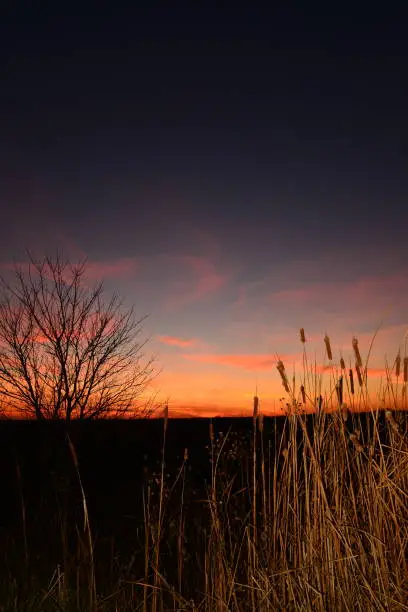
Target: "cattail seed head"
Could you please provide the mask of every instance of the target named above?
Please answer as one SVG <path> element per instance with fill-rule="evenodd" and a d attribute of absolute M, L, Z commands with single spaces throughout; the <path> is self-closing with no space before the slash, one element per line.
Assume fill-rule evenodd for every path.
<path fill-rule="evenodd" d="M 163 412 L 164 424 L 164 431 L 168 430 L 167 429 L 169 415 L 169 411 L 168 404 L 166 404 Z"/>
<path fill-rule="evenodd" d="M 305 388 L 303 384 L 301 387 L 301 391 L 303 404 L 306 404 L 306 397 Z"/>
<path fill-rule="evenodd" d="M 358 365 L 360 369 L 362 366 L 363 365 L 361 356 L 358 345 L 358 339 L 355 337 L 353 337 L 352 342 L 352 344 L 356 359 L 356 362 Z"/>
<path fill-rule="evenodd" d="M 408 382 L 408 357 L 404 357 L 404 372 L 403 377 L 404 383 Z"/>
<path fill-rule="evenodd" d="M 331 361 L 333 359 L 331 347 L 330 340 L 327 334 L 326 334 L 324 338 L 324 342 L 325 342 L 328 359 Z"/>
<path fill-rule="evenodd" d="M 350 388 L 351 394 L 354 395 L 354 385 L 353 370 L 351 369 L 349 370 Z"/>
<path fill-rule="evenodd" d="M 345 370 L 346 369 L 345 362 L 343 357 L 341 357 L 340 362 L 340 366 L 342 370 Z"/>
<path fill-rule="evenodd" d="M 398 378 L 400 374 L 401 364 L 401 359 L 400 352 L 398 352 L 395 362 L 395 374 Z"/>
<path fill-rule="evenodd" d="M 264 425 L 264 414 L 260 413 L 258 417 L 258 426 L 259 430 L 262 434 L 263 431 Z"/>
<path fill-rule="evenodd" d="M 209 428 L 209 432 L 211 443 L 215 442 L 214 441 L 214 429 L 212 421 L 210 421 Z"/>
<path fill-rule="evenodd" d="M 337 393 L 338 397 L 338 400 L 340 407 L 343 403 L 343 376 L 340 376 L 338 383 L 336 386 Z"/>
<path fill-rule="evenodd" d="M 305 334 L 304 328 L 301 328 L 300 331 L 300 339 L 303 344 L 306 343 Z"/>
<path fill-rule="evenodd" d="M 258 396 L 254 396 L 253 401 L 253 418 L 256 419 L 258 415 L 258 412 L 259 400 Z"/>
<path fill-rule="evenodd" d="M 356 361 L 355 367 L 359 384 L 361 388 L 363 385 L 363 383 L 362 376 L 359 364 Z"/>
<path fill-rule="evenodd" d="M 342 418 L 345 423 L 348 420 L 349 414 L 348 408 L 346 404 L 342 404 L 341 409 Z"/>

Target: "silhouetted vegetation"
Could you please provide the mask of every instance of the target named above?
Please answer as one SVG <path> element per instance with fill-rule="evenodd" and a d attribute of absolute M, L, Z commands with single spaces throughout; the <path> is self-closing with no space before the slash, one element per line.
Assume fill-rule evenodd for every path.
<path fill-rule="evenodd" d="M 172 610 L 237 611 L 278 610 L 405 610 L 408 597 L 408 411 L 366 407 L 367 367 L 358 362 L 358 343 L 352 342 L 360 372 L 360 396 L 350 385 L 344 394 L 339 381 L 335 385 L 332 403 L 323 402 L 315 379 L 306 370 L 297 395 L 294 383 L 290 385 L 282 361 L 277 364 L 288 397 L 286 416 L 269 418 L 260 413 L 258 397 L 254 398 L 252 419 L 169 420 L 166 410 L 163 419 L 132 421 L 72 422 L 68 435 L 63 422 L 0 422 L 0 440 L 3 495 L 0 536 L 2 545 L 0 600 L 4 610 L 100 610 L 147 611 Z M 406 396 L 407 372 L 396 359 L 394 381 L 389 368 L 383 400 Z M 313 413 L 303 398 L 316 401 Z M 354 412 L 344 400 L 354 400 Z M 325 338 L 328 356 L 331 341 Z"/>
<path fill-rule="evenodd" d="M 74 419 L 87 419 L 121 416 L 143 410 L 143 406 L 139 401 L 152 373 L 152 361 L 144 359 L 143 344 L 139 340 L 142 320 L 135 319 L 133 311 L 124 309 L 117 295 L 105 301 L 103 282 L 90 287 L 86 274 L 86 261 L 75 265 L 57 256 L 35 261 L 32 257 L 26 266 L 16 266 L 10 278 L 1 280 L 0 319 L 0 390 L 4 411 L 38 419 L 63 419 L 68 423 Z"/>

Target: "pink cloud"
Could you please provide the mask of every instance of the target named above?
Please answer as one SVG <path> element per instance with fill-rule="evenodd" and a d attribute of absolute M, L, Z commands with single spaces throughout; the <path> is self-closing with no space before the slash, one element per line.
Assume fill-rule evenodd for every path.
<path fill-rule="evenodd" d="M 128 277 L 135 273 L 138 268 L 138 263 L 135 258 L 124 258 L 110 261 L 89 261 L 86 265 L 86 277 L 93 280 L 101 280 L 105 278 L 121 278 Z"/>
<path fill-rule="evenodd" d="M 195 275 L 196 285 L 194 293 L 196 298 L 198 299 L 216 291 L 224 285 L 226 281 L 226 276 L 219 273 L 212 262 L 206 259 L 199 257 L 193 257 L 189 256 L 184 258 L 185 262 L 188 264 Z"/>
<path fill-rule="evenodd" d="M 85 282 L 91 280 L 102 280 L 106 278 L 121 278 L 130 276 L 138 269 L 138 262 L 133 258 L 125 258 L 109 261 L 86 261 L 84 257 L 83 259 L 74 259 L 70 260 L 70 264 L 75 267 L 76 265 L 85 261 L 85 267 L 84 278 Z M 16 268 L 21 270 L 26 275 L 30 268 L 29 262 L 5 262 L 0 264 L 0 268 L 9 271 L 14 271 Z M 45 275 L 52 276 L 47 266 L 44 269 Z M 68 280 L 70 278 L 69 269 L 65 273 Z M 38 260 L 43 262 L 43 256 Z M 64 261 L 64 256 L 61 260 Z"/>
<path fill-rule="evenodd" d="M 176 346 L 180 348 L 186 348 L 196 346 L 199 344 L 199 341 L 193 338 L 191 339 L 184 339 L 176 337 L 170 336 L 157 336 L 158 340 L 162 343 L 171 346 Z"/>
<path fill-rule="evenodd" d="M 406 275 L 400 274 L 374 277 L 364 277 L 348 282 L 332 282 L 328 281 L 308 284 L 303 286 L 275 291 L 267 296 L 268 301 L 284 303 L 298 304 L 303 307 L 306 301 L 309 307 L 313 304 L 331 304 L 335 302 L 353 309 L 360 307 L 374 300 L 381 306 L 394 300 L 398 296 L 406 303 L 408 299 L 408 279 Z"/>
<path fill-rule="evenodd" d="M 171 267 L 169 272 L 170 276 L 170 280 L 168 292 L 164 299 L 164 308 L 172 310 L 192 304 L 208 298 L 213 295 L 226 284 L 228 279 L 226 275 L 218 271 L 214 263 L 205 257 L 185 256 L 179 257 L 171 257 L 170 260 Z"/>

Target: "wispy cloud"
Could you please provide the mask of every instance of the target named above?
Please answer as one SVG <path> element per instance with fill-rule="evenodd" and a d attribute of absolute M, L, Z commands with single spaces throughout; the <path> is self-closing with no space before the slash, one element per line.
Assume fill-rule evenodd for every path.
<path fill-rule="evenodd" d="M 188 339 L 183 339 L 178 337 L 170 336 L 158 336 L 157 339 L 162 343 L 171 346 L 175 346 L 181 348 L 188 348 L 200 345 L 200 341 L 194 338 Z"/>
<path fill-rule="evenodd" d="M 85 257 L 80 259 L 74 259 L 70 260 L 70 264 L 74 265 L 86 261 L 85 266 L 85 280 L 101 280 L 110 278 L 114 279 L 121 278 L 127 278 L 134 274 L 138 268 L 138 263 L 135 258 L 125 258 L 102 261 L 85 260 Z M 17 268 L 26 273 L 28 272 L 30 265 L 28 261 L 20 261 L 18 262 L 4 262 L 0 263 L 0 268 L 6 271 L 12 271 Z M 43 271 L 51 276 L 46 265 Z M 40 256 L 39 261 L 43 261 L 43 256 Z M 67 277 L 70 277 L 69 273 L 67 271 Z M 62 261 L 64 261 L 64 257 L 61 257 Z"/>
<path fill-rule="evenodd" d="M 182 356 L 188 360 L 203 363 L 229 366 L 246 370 L 254 371 L 255 370 L 261 371 L 270 370 L 275 367 L 279 357 L 269 354 L 186 354 Z M 301 359 L 301 353 L 294 355 L 287 355 L 283 358 L 289 363 L 292 363 Z"/>
<path fill-rule="evenodd" d="M 199 417 L 203 418 L 226 417 L 235 417 L 250 416 L 252 413 L 252 408 L 250 405 L 247 409 L 237 407 L 213 404 L 207 404 L 204 403 L 193 406 L 190 404 L 185 405 L 181 404 L 178 404 L 173 407 L 169 406 L 169 414 L 170 418 L 195 418 Z"/>
<path fill-rule="evenodd" d="M 169 270 L 169 279 L 167 284 L 166 295 L 164 296 L 163 303 L 165 310 L 175 310 L 201 301 L 213 296 L 227 283 L 228 279 L 227 275 L 217 269 L 215 264 L 209 258 L 190 256 L 170 256 L 165 265 Z"/>
<path fill-rule="evenodd" d="M 134 258 L 122 258 L 122 259 L 103 261 L 91 261 L 87 262 L 86 271 L 87 278 L 94 280 L 102 280 L 106 278 L 112 279 L 123 278 L 127 278 L 133 275 L 137 271 L 139 266 L 137 260 Z"/>
<path fill-rule="evenodd" d="M 408 278 L 404 273 L 384 276 L 369 276 L 358 278 L 352 281 L 344 282 L 332 282 L 328 281 L 311 283 L 307 285 L 273 291 L 267 296 L 269 301 L 283 303 L 298 304 L 303 307 L 306 303 L 308 307 L 314 304 L 326 304 L 341 303 L 342 308 L 347 306 L 347 310 L 354 309 L 369 303 L 373 300 L 382 305 L 390 303 L 398 296 L 406 302 L 408 298 Z"/>

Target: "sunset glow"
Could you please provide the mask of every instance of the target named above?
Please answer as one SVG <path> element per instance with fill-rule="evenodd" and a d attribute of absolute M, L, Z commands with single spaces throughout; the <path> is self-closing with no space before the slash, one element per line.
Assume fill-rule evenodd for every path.
<path fill-rule="evenodd" d="M 214 37 L 192 36 L 200 23 L 180 15 L 176 26 L 185 32 L 169 40 L 147 26 L 140 38 L 131 30 L 99 39 L 97 31 L 61 39 L 62 50 L 46 54 L 24 35 L 19 44 L 4 65 L 4 91 L 13 92 L 2 100 L 5 123 L 0 146 L 3 174 L 0 189 L 1 210 L 0 273 L 7 278 L 16 262 L 27 272 L 27 248 L 34 257 L 60 252 L 72 262 L 87 260 L 86 287 L 104 281 L 106 297 L 115 294 L 144 321 L 141 338 L 144 355 L 155 357 L 156 375 L 148 390 L 175 415 L 250 414 L 256 389 L 264 412 L 278 411 L 284 392 L 275 364 L 281 358 L 291 379 L 302 380 L 303 349 L 330 386 L 334 385 L 341 356 L 353 368 L 352 338 L 358 337 L 363 360 L 368 358 L 368 380 L 374 399 L 398 353 L 404 358 L 408 325 L 407 226 L 407 164 L 400 151 L 406 132 L 406 105 L 400 76 L 406 70 L 396 36 L 386 40 L 390 48 L 380 61 L 367 42 L 353 23 L 336 19 L 328 30 L 322 27 L 312 47 L 307 16 L 293 24 L 293 38 L 278 27 L 271 37 L 270 27 L 238 38 L 221 31 Z M 327 333 L 333 346 L 333 364 L 328 362 L 323 341 Z M 307 343 L 302 347 L 298 329 L 305 328 Z M 330 28 L 339 28 L 338 40 Z M 63 58 L 56 70 L 55 57 Z"/>

